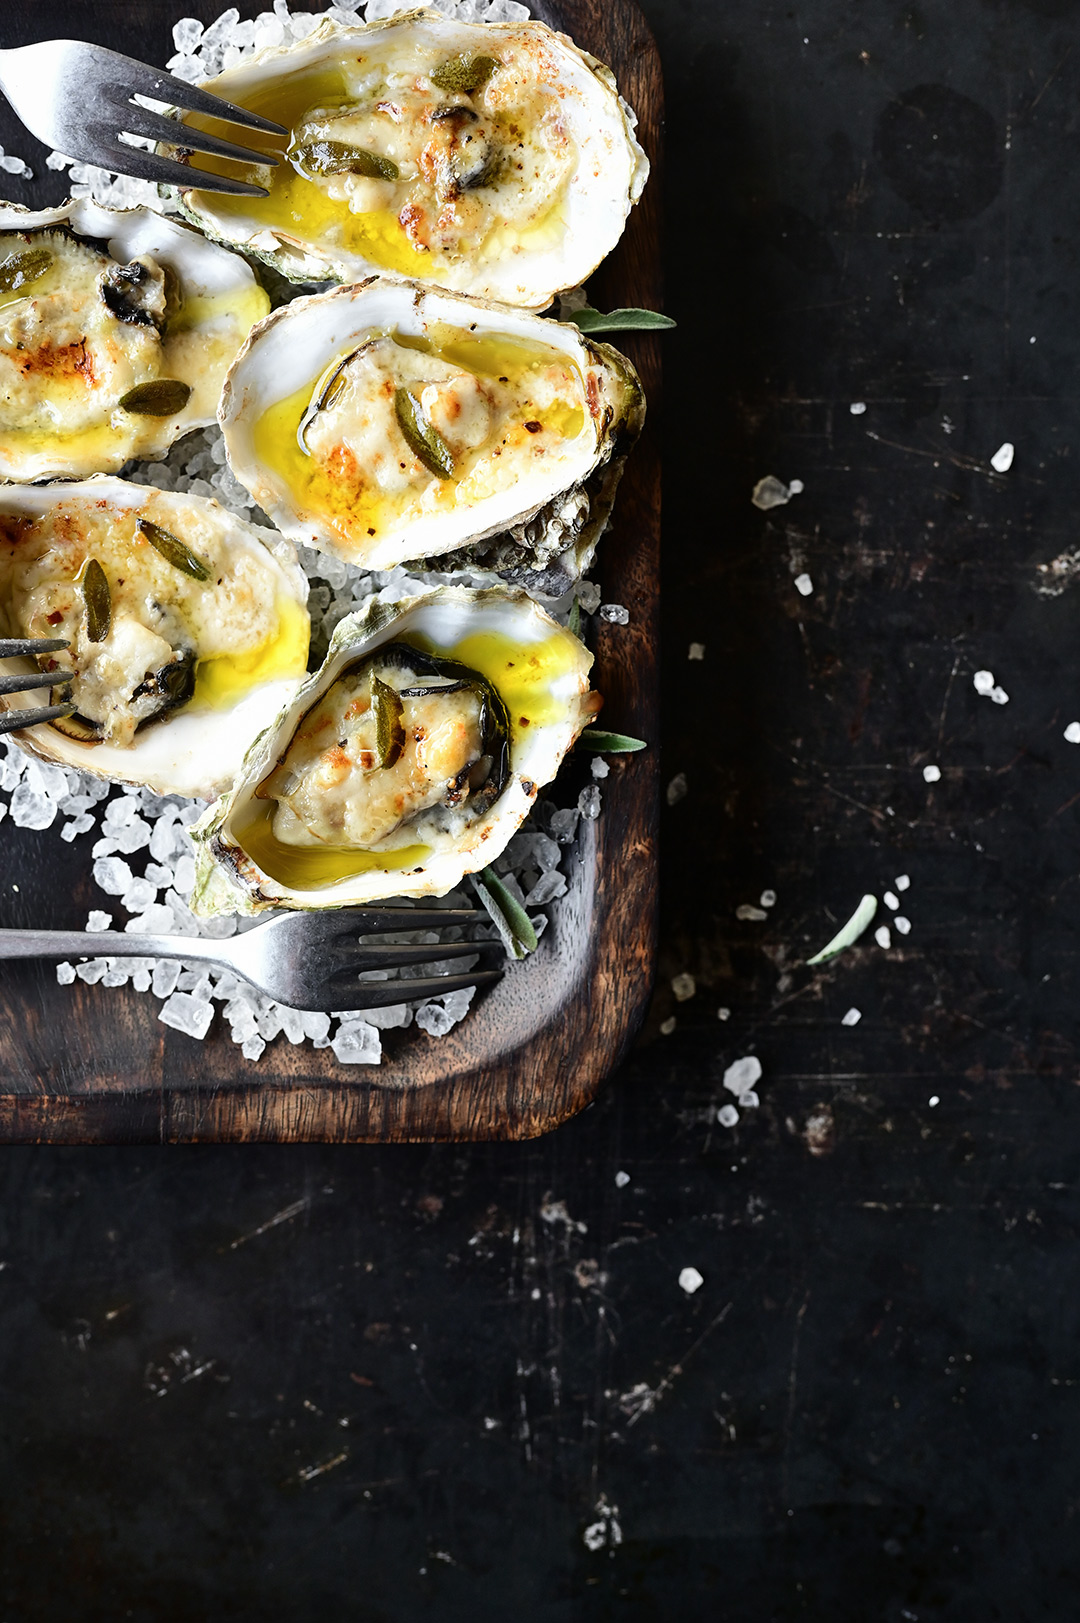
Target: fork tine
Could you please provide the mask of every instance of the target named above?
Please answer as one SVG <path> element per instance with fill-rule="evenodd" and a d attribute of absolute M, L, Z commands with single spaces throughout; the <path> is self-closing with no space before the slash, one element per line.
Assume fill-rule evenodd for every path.
<path fill-rule="evenodd" d="M 70 646 L 67 639 L 28 638 L 30 639 L 0 639 L 0 659 L 29 656 L 56 651 Z"/>
<path fill-rule="evenodd" d="M 424 944 L 363 946 L 351 947 L 342 945 L 325 949 L 328 962 L 338 961 L 343 972 L 396 967 L 429 961 L 434 958 L 442 960 L 467 956 L 478 957 L 482 946 L 502 943 L 467 942 L 429 943 Z"/>
<path fill-rule="evenodd" d="M 36 709 L 15 711 L 0 715 L 0 734 L 4 734 L 50 721 L 54 719 L 72 714 L 77 708 L 74 703 L 67 703 Z"/>
<path fill-rule="evenodd" d="M 124 84 L 129 95 L 135 94 L 256 130 L 287 137 L 288 130 L 276 123 L 229 102 L 210 92 L 132 58 L 100 48 L 101 54 L 112 56 L 117 64 L 116 80 Z"/>
<path fill-rule="evenodd" d="M 401 981 L 354 983 L 351 993 L 348 987 L 329 982 L 321 1002 L 326 1012 L 345 1012 L 386 1006 L 405 1001 L 438 996 L 470 986 L 482 987 L 490 985 L 502 978 L 503 970 L 476 970 L 467 973 Z"/>
<path fill-rule="evenodd" d="M 37 671 L 30 673 L 23 673 L 7 676 L 0 676 L 0 695 L 25 691 L 64 684 L 67 678 L 65 673 L 49 673 Z"/>
<path fill-rule="evenodd" d="M 100 155 L 95 157 L 95 162 L 130 176 L 181 188 L 259 197 L 268 196 L 266 188 L 207 172 L 193 170 L 190 166 L 163 158 L 143 150 L 110 140 L 101 144 Z"/>
<path fill-rule="evenodd" d="M 474 923 L 487 922 L 489 917 L 486 911 L 469 909 L 399 908 L 362 907 L 326 913 L 322 918 L 323 930 L 327 937 L 344 938 L 375 934 L 388 934 L 397 931 L 429 930 L 435 928 L 463 927 Z"/>
<path fill-rule="evenodd" d="M 179 147 L 234 159 L 247 164 L 277 166 L 277 157 L 241 146 L 212 134 L 195 129 L 133 103 L 125 103 L 114 108 L 117 123 L 126 133 Z"/>

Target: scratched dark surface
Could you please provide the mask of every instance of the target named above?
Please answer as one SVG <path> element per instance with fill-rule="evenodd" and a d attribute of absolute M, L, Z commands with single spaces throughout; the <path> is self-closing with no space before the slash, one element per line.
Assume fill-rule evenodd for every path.
<path fill-rule="evenodd" d="M 0 1294 L 0 1617 L 7 1620 L 530 1620 L 1072 1620 L 1078 1584 L 1078 1155 L 1080 1115 L 1075 1034 L 1080 752 L 1061 735 L 1080 714 L 1079 586 L 1067 585 L 1077 536 L 1080 59 L 1072 4 L 713 3 L 644 0 L 668 69 L 668 306 L 683 324 L 667 348 L 665 778 L 686 771 L 690 793 L 666 813 L 662 981 L 691 970 L 698 995 L 677 1007 L 663 991 L 638 1049 L 594 1107 L 549 1138 L 525 1145 L 1 1151 Z M 818 975 L 799 966 L 859 899 L 904 872 L 910 936 L 860 948 Z M 729 1132 L 715 1123 L 724 1066 L 751 1049 L 762 1058 L 761 1105 Z M 806 484 L 788 506 L 758 513 L 749 490 L 767 472 Z M 767 887 L 779 896 L 764 922 L 734 917 Z M 987 460 L 1005 439 L 1017 445 L 1013 471 L 995 477 Z M 1009 704 L 976 695 L 974 670 L 992 670 Z M 692 1297 L 677 1282 L 688 1264 L 705 1278 Z"/>

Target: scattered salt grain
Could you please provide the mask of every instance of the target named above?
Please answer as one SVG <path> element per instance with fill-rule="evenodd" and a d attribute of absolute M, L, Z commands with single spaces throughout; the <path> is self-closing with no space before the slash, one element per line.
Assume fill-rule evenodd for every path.
<path fill-rule="evenodd" d="M 762 1076 L 762 1066 L 757 1056 L 751 1055 L 738 1059 L 725 1070 L 722 1081 L 725 1088 L 739 1097 L 752 1089 Z"/>
<path fill-rule="evenodd" d="M 791 494 L 794 495 L 802 493 L 805 487 L 801 479 L 796 478 L 789 481 L 788 488 Z"/>
<path fill-rule="evenodd" d="M 935 1095 L 936 1096 L 930 1096 L 928 1103 L 930 1107 L 935 1107 L 939 1105 L 940 1101 L 940 1097 Z"/>
<path fill-rule="evenodd" d="M 525 897 L 525 907 L 541 906 L 565 894 L 568 886 L 565 877 L 555 870 L 541 875 L 537 882 Z"/>
<path fill-rule="evenodd" d="M 175 992 L 161 1007 L 158 1017 L 166 1025 L 198 1040 L 204 1039 L 213 1019 L 214 1009 L 212 1003 L 199 1001 L 189 993 Z"/>
<path fill-rule="evenodd" d="M 853 1027 L 858 1024 L 861 1019 L 861 1011 L 855 1007 L 851 1007 L 846 1012 L 842 1018 L 841 1023 L 843 1027 Z"/>
<path fill-rule="evenodd" d="M 140 913 L 157 899 L 157 887 L 143 877 L 136 877 L 121 898 L 121 905 L 130 913 Z"/>
<path fill-rule="evenodd" d="M 590 768 L 592 776 L 597 779 L 602 780 L 609 776 L 610 772 L 610 764 L 598 755 L 594 755 L 590 763 Z"/>
<path fill-rule="evenodd" d="M 739 1119 L 738 1111 L 733 1105 L 725 1104 L 717 1111 L 717 1123 L 726 1128 L 731 1128 L 735 1126 Z"/>
<path fill-rule="evenodd" d="M 685 772 L 680 772 L 673 777 L 667 785 L 666 794 L 667 805 L 673 806 L 685 798 L 688 791 L 688 781 Z"/>
<path fill-rule="evenodd" d="M 989 696 L 995 685 L 993 673 L 987 670 L 977 670 L 973 676 L 973 685 L 976 691 L 981 695 Z"/>
<path fill-rule="evenodd" d="M 894 920 L 894 926 L 898 932 L 903 935 L 907 935 L 911 929 L 911 923 L 909 919 L 902 915 L 897 915 Z"/>
<path fill-rule="evenodd" d="M 874 933 L 874 938 L 878 946 L 884 950 L 889 950 L 891 947 L 891 933 L 888 926 L 882 925 L 877 928 Z"/>
<path fill-rule="evenodd" d="M 135 934 L 162 935 L 173 934 L 176 930 L 176 919 L 172 908 L 167 905 L 154 903 L 145 909 L 141 914 L 131 918 L 125 923 L 125 932 Z"/>
<path fill-rule="evenodd" d="M 730 1008 L 721 1006 L 717 1011 L 719 1020 L 727 1022 L 730 1018 L 731 1012 Z"/>
<path fill-rule="evenodd" d="M 257 1033 L 253 1033 L 241 1043 L 241 1052 L 244 1058 L 253 1062 L 258 1061 L 265 1050 L 266 1044 L 263 1038 Z"/>
<path fill-rule="evenodd" d="M 1005 473 L 1011 468 L 1014 458 L 1014 445 L 1009 442 L 1004 442 L 990 459 L 990 464 L 997 473 Z"/>
<path fill-rule="evenodd" d="M 56 972 L 56 978 L 59 984 L 64 985 L 69 985 L 73 983 L 76 977 L 76 973 L 74 965 L 69 962 L 61 962 L 57 965 Z"/>
<path fill-rule="evenodd" d="M 761 894 L 759 900 L 762 907 L 768 909 L 776 905 L 777 895 L 775 891 L 771 889 L 766 889 Z"/>
<path fill-rule="evenodd" d="M 151 988 L 156 996 L 164 998 L 169 996 L 176 988 L 183 967 L 179 960 L 164 959 L 156 961 L 152 975 Z"/>
<path fill-rule="evenodd" d="M 579 795 L 577 805 L 582 816 L 593 821 L 599 817 L 601 809 L 601 796 L 600 791 L 594 783 L 585 787 Z"/>
<path fill-rule="evenodd" d="M 103 958 L 83 962 L 76 966 L 75 974 L 87 984 L 96 984 L 106 974 L 108 967 L 108 960 Z"/>
<path fill-rule="evenodd" d="M 790 499 L 790 487 L 770 474 L 759 480 L 753 490 L 751 499 L 754 505 L 762 510 L 767 510 L 787 503 Z"/>
<path fill-rule="evenodd" d="M 98 887 L 109 895 L 121 896 L 131 887 L 134 877 L 133 873 L 129 865 L 119 857 L 111 856 L 102 856 L 93 863 L 93 878 Z"/>
<path fill-rule="evenodd" d="M 691 642 L 689 646 L 688 658 L 692 661 L 703 661 L 705 654 L 705 644 L 697 642 Z"/>
<path fill-rule="evenodd" d="M 894 883 L 897 891 L 904 892 L 910 887 L 910 875 L 904 874 L 896 877 Z"/>
<path fill-rule="evenodd" d="M 1066 728 L 1063 735 L 1066 741 L 1075 744 L 1080 743 L 1080 722 L 1072 722 Z"/>
<path fill-rule="evenodd" d="M 762 908 L 749 904 L 740 904 L 735 911 L 736 918 L 740 920 L 759 922 L 767 919 L 768 915 Z"/>
<path fill-rule="evenodd" d="M 629 1174 L 621 1170 L 615 1173 L 615 1180 L 616 1187 L 622 1188 L 629 1184 L 631 1180 Z"/>
<path fill-rule="evenodd" d="M 601 591 L 599 586 L 590 581 L 583 580 L 578 583 L 576 594 L 578 602 L 583 613 L 594 614 L 600 606 L 601 598 Z"/>
<path fill-rule="evenodd" d="M 851 415 L 856 416 L 865 414 L 867 407 L 865 402 L 861 401 L 855 401 L 850 404 L 849 409 Z"/>
<path fill-rule="evenodd" d="M 672 990 L 677 1001 L 682 1002 L 687 1001 L 696 994 L 696 983 L 693 975 L 685 972 L 677 975 L 671 981 Z"/>
<path fill-rule="evenodd" d="M 51 826 L 57 815 L 57 805 L 42 791 L 34 788 L 30 781 L 25 780 L 17 785 L 12 794 L 9 808 L 13 823 L 18 827 L 36 831 L 43 831 Z"/>
<path fill-rule="evenodd" d="M 629 611 L 621 604 L 603 604 L 599 610 L 601 620 L 611 623 L 623 625 L 628 624 L 630 618 Z"/>
<path fill-rule="evenodd" d="M 672 1034 L 676 1028 L 677 1022 L 675 1016 L 670 1016 L 661 1022 L 659 1029 L 661 1033 L 666 1036 Z"/>
<path fill-rule="evenodd" d="M 794 582 L 794 586 L 801 596 L 808 596 L 812 594 L 813 590 L 813 584 L 812 579 L 809 574 L 804 572 L 795 577 Z"/>
<path fill-rule="evenodd" d="M 883 895 L 883 899 L 886 905 L 890 910 L 895 911 L 899 908 L 899 898 L 891 891 L 886 891 Z"/>
<path fill-rule="evenodd" d="M 928 783 L 934 783 L 939 781 L 941 777 L 941 770 L 937 765 L 929 764 L 923 767 L 923 774 L 924 780 Z"/>
<path fill-rule="evenodd" d="M 690 1266 L 682 1269 L 678 1277 L 678 1282 L 681 1288 L 689 1295 L 694 1294 L 704 1283 L 704 1276 L 695 1268 Z"/>
<path fill-rule="evenodd" d="M 100 933 L 110 930 L 113 920 L 113 915 L 100 910 L 90 910 L 85 927 L 88 933 Z"/>
<path fill-rule="evenodd" d="M 355 1021 L 347 1020 L 342 1024 L 330 1045 L 339 1063 L 346 1064 L 379 1064 L 381 1060 L 381 1042 L 379 1031 L 366 1020 Z"/>

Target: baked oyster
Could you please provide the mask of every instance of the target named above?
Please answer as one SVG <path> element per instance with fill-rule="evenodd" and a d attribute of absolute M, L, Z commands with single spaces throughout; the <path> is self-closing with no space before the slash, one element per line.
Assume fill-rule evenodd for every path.
<path fill-rule="evenodd" d="M 438 558 L 467 546 L 498 543 L 499 568 L 510 568 L 517 553 L 533 568 L 565 554 L 570 576 L 581 574 L 608 516 L 623 463 L 644 418 L 644 399 L 634 368 L 616 349 L 583 336 L 575 326 L 411 283 L 374 279 L 295 300 L 255 327 L 225 381 L 219 413 L 231 468 L 286 536 L 365 567 L 386 569 L 406 560 Z"/>
<path fill-rule="evenodd" d="M 252 325 L 268 312 L 269 299 L 242 258 L 145 208 L 118 212 L 81 200 L 35 214 L 13 205 L 0 206 L 0 479 L 24 481 L 118 470 L 128 459 L 162 457 L 177 437 L 213 422 L 223 377 Z"/>
<path fill-rule="evenodd" d="M 252 749 L 233 791 L 194 826 L 198 875 L 192 906 L 201 916 L 275 908 L 312 909 L 359 905 L 390 896 L 442 895 L 499 855 L 528 813 L 539 787 L 553 778 L 563 758 L 602 702 L 589 688 L 590 652 L 521 591 L 439 588 L 391 604 L 377 596 L 336 627 L 326 661 Z"/>
<path fill-rule="evenodd" d="M 213 501 L 100 476 L 82 483 L 0 487 L 0 638 L 67 638 L 70 646 L 37 656 L 37 666 L 53 678 L 49 700 L 20 692 L 0 698 L 2 711 L 72 701 L 75 713 L 12 734 L 29 753 L 111 779 L 147 785 L 158 791 L 210 798 L 230 785 L 252 740 L 269 724 L 306 675 L 310 631 L 306 581 L 287 542 L 252 528 Z M 0 660 L 3 675 L 36 669 L 30 659 Z"/>
<path fill-rule="evenodd" d="M 182 193 L 185 211 L 205 232 L 266 260 L 292 280 L 356 280 L 376 271 L 424 280 L 526 308 L 545 309 L 559 290 L 580 284 L 616 244 L 648 175 L 648 162 L 633 133 L 635 121 L 607 67 L 541 22 L 467 24 L 421 8 L 363 26 L 345 26 L 326 18 L 302 43 L 265 50 L 205 83 L 211 91 L 289 128 L 289 139 L 266 142 L 281 165 L 245 169 L 242 176 L 268 188 L 268 197 L 251 199 L 192 190 Z M 195 155 L 191 165 L 237 175 L 236 163 Z M 187 123 L 216 131 L 217 122 L 188 114 Z M 260 151 L 263 136 L 244 135 Z"/>

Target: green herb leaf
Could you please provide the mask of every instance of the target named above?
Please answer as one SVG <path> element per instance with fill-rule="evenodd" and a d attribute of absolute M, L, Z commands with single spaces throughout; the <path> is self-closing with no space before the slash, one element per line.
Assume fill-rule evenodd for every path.
<path fill-rule="evenodd" d="M 809 966 L 820 964 L 836 956 L 857 941 L 869 926 L 876 914 L 878 904 L 875 896 L 868 894 L 863 896 L 856 910 L 845 924 L 821 951 L 806 961 Z"/>
<path fill-rule="evenodd" d="M 477 53 L 464 53 L 440 65 L 430 74 L 431 82 L 444 91 L 463 94 L 472 94 L 483 86 L 500 65 L 498 60 L 490 56 Z"/>
<path fill-rule="evenodd" d="M 140 517 L 137 521 L 137 529 L 158 552 L 174 567 L 197 581 L 208 581 L 211 577 L 211 567 L 189 548 L 183 540 L 153 522 Z"/>
<path fill-rule="evenodd" d="M 454 456 L 443 438 L 425 416 L 417 399 L 407 388 L 399 387 L 395 394 L 395 412 L 404 437 L 410 448 L 425 467 L 440 478 L 451 479 L 455 470 Z"/>
<path fill-rule="evenodd" d="M 318 178 L 343 173 L 349 173 L 390 181 L 399 179 L 399 166 L 391 159 L 367 149 L 336 141 L 323 139 L 297 146 L 290 146 L 286 155 L 295 168 L 310 178 Z"/>
<path fill-rule="evenodd" d="M 376 726 L 376 746 L 381 768 L 388 768 L 394 765 L 401 755 L 405 744 L 404 711 L 401 697 L 391 686 L 380 679 L 372 669 L 370 680 L 371 688 L 371 704 Z"/>
<path fill-rule="evenodd" d="M 53 263 L 53 256 L 45 249 L 32 249 L 10 255 L 0 263 L 0 292 L 14 292 L 40 279 Z"/>
<path fill-rule="evenodd" d="M 129 413 L 159 417 L 171 417 L 184 410 L 193 391 L 190 385 L 178 380 L 158 378 L 141 384 L 128 391 L 119 401 L 120 407 Z"/>
<path fill-rule="evenodd" d="M 110 632 L 112 607 L 110 588 L 102 566 L 96 559 L 89 559 L 83 575 L 82 586 L 86 611 L 88 640 L 97 643 L 105 641 Z"/>
<path fill-rule="evenodd" d="M 587 727 L 579 736 L 578 742 L 579 746 L 597 753 L 629 753 L 647 749 L 648 742 L 629 736 Z"/>
<path fill-rule="evenodd" d="M 595 333 L 640 330 L 666 330 L 674 328 L 677 324 L 673 319 L 655 311 L 637 308 L 620 308 L 606 314 L 587 306 L 572 313 L 569 318 L 584 333 Z"/>
<path fill-rule="evenodd" d="M 506 950 L 511 957 L 518 959 L 535 950 L 538 943 L 536 932 L 524 908 L 518 903 L 498 876 L 489 868 L 472 875 L 474 887 L 483 905 L 495 924 Z"/>

